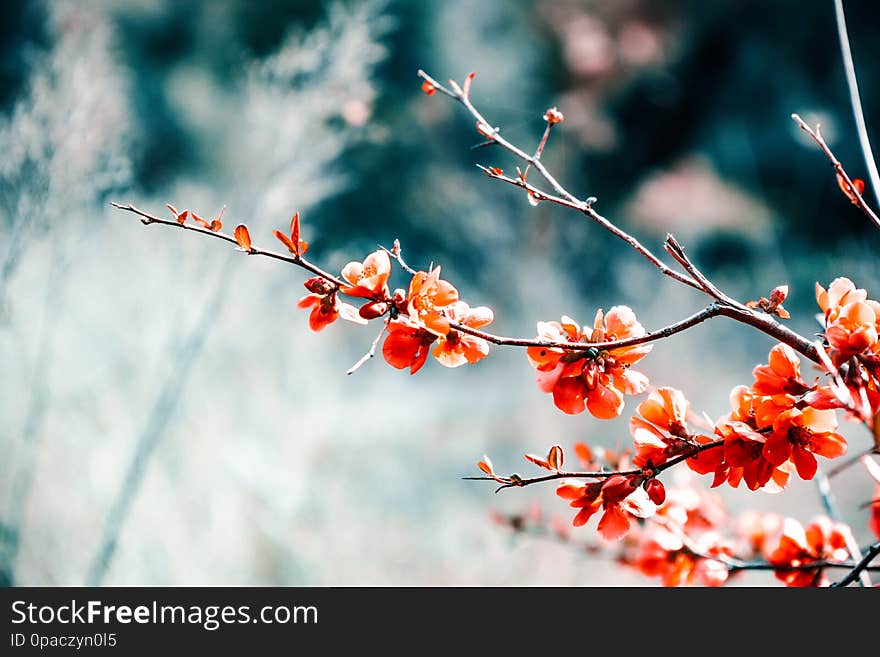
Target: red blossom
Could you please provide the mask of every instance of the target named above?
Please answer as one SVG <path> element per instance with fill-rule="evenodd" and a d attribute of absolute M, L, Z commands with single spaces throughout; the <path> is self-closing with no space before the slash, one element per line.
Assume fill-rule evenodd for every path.
<path fill-rule="evenodd" d="M 445 280 L 440 279 L 441 268 L 437 266 L 429 272 L 419 271 L 412 278 L 409 287 L 407 306 L 407 312 L 412 323 L 422 327 L 440 337 L 446 336 L 450 328 L 450 312 L 448 307 L 457 301 L 459 297 L 458 292 L 454 286 Z"/>
<path fill-rule="evenodd" d="M 369 255 L 362 263 L 357 261 L 349 262 L 341 271 L 342 278 L 348 285 L 341 287 L 341 291 L 350 296 L 381 300 L 389 297 L 389 290 L 387 282 L 391 272 L 391 262 L 388 253 L 383 250 L 377 250 Z"/>
<path fill-rule="evenodd" d="M 326 294 L 311 293 L 301 298 L 297 304 L 301 309 L 311 308 L 309 319 L 309 325 L 312 331 L 318 332 L 341 317 L 345 320 L 360 324 L 367 324 L 365 320 L 358 315 L 357 309 L 349 304 L 338 301 L 336 291 Z"/>
<path fill-rule="evenodd" d="M 409 368 L 411 374 L 415 374 L 424 365 L 430 352 L 429 346 L 437 339 L 436 335 L 419 326 L 415 326 L 405 318 L 389 322 L 387 329 L 388 334 L 384 342 L 382 350 L 383 356 L 388 363 L 398 369 Z"/>
<path fill-rule="evenodd" d="M 469 363 L 475 363 L 486 357 L 489 352 L 489 345 L 486 340 L 451 328 L 446 335 L 440 337 L 433 353 L 438 362 L 447 367 L 453 368 Z M 487 307 L 470 308 L 466 302 L 458 301 L 448 306 L 447 315 L 450 320 L 471 328 L 478 329 L 489 324 L 493 321 L 493 311 Z"/>
<path fill-rule="evenodd" d="M 835 523 L 822 516 L 804 527 L 794 519 L 786 518 L 781 531 L 768 557 L 768 561 L 779 568 L 774 571 L 777 578 L 790 587 L 812 587 L 827 586 L 829 582 L 822 567 L 808 568 L 811 563 L 824 561 L 833 562 L 845 562 L 849 556 L 847 545 L 851 535 L 850 529 L 842 523 Z"/>
<path fill-rule="evenodd" d="M 652 345 L 643 344 L 603 351 L 571 351 L 556 347 L 528 347 L 527 357 L 537 372 L 537 385 L 543 392 L 552 393 L 555 405 L 566 413 L 576 414 L 588 409 L 593 416 L 602 419 L 617 417 L 623 410 L 623 396 L 643 393 L 649 384 L 646 376 L 629 368 L 650 352 Z M 625 306 L 616 306 L 605 315 L 598 310 L 592 330 L 582 328 L 570 317 L 563 317 L 561 322 L 538 322 L 538 339 L 555 342 L 590 343 L 619 340 L 643 336 L 645 332 L 632 310 Z"/>

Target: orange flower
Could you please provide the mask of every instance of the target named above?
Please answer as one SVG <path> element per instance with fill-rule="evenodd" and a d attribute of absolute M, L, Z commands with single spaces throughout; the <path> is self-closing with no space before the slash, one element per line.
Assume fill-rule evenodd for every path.
<path fill-rule="evenodd" d="M 415 374 L 425 363 L 429 354 L 429 347 L 438 338 L 434 334 L 418 326 L 413 326 L 406 318 L 389 322 L 387 329 L 388 333 L 382 348 L 383 356 L 388 363 L 398 369 L 410 368 L 410 374 Z"/>
<path fill-rule="evenodd" d="M 812 389 L 801 377 L 800 368 L 800 360 L 796 352 L 786 344 L 778 344 L 771 349 L 768 364 L 756 367 L 753 371 L 755 382 L 752 387 L 753 391 L 762 395 L 802 395 Z"/>
<path fill-rule="evenodd" d="M 608 540 L 619 540 L 630 530 L 630 517 L 648 518 L 656 512 L 656 506 L 648 497 L 647 493 L 639 487 L 641 476 L 614 475 L 603 481 L 590 482 L 585 484 L 564 483 L 557 488 L 557 495 L 570 501 L 570 506 L 580 509 L 571 523 L 575 526 L 583 526 L 600 508 L 605 510 L 598 524 L 598 530 L 602 536 Z"/>
<path fill-rule="evenodd" d="M 878 317 L 880 317 L 880 305 L 872 301 L 862 301 L 845 305 L 840 309 L 836 319 L 827 325 L 825 334 L 829 344 L 840 353 L 834 359 L 838 364 L 847 360 L 850 356 L 859 354 L 866 350 L 875 350 L 878 344 Z"/>
<path fill-rule="evenodd" d="M 731 556 L 732 550 L 729 544 L 725 542 L 717 532 L 706 532 L 690 541 L 690 545 L 686 546 L 681 536 L 663 527 L 653 526 L 640 537 L 635 556 L 630 558 L 627 562 L 646 576 L 659 578 L 665 587 L 674 587 L 696 583 L 712 587 L 722 586 L 729 578 L 729 568 L 719 559 L 708 558 Z"/>
<path fill-rule="evenodd" d="M 544 393 L 552 393 L 557 407 L 569 414 L 577 414 L 587 409 L 596 417 L 602 419 L 617 417 L 622 412 L 624 394 L 633 395 L 643 393 L 649 384 L 646 376 L 628 368 L 650 352 L 652 345 L 645 344 L 601 351 L 595 350 L 572 351 L 557 347 L 529 347 L 527 357 L 537 372 L 537 385 Z M 538 322 L 538 340 L 557 342 L 588 343 L 618 340 L 643 336 L 646 332 L 629 307 L 615 306 L 605 316 L 599 309 L 594 322 L 594 327 L 589 333 L 569 317 L 564 316 L 561 322 Z"/>
<path fill-rule="evenodd" d="M 368 322 L 360 317 L 356 308 L 344 302 L 339 302 L 335 291 L 328 294 L 311 293 L 303 297 L 298 301 L 297 306 L 302 309 L 311 308 L 309 323 L 311 330 L 316 332 L 320 331 L 340 317 L 354 323 L 364 324 Z"/>
<path fill-rule="evenodd" d="M 750 426 L 742 422 L 731 420 L 716 423 L 716 434 L 724 440 L 723 451 L 725 465 L 730 468 L 727 474 L 727 481 L 735 486 L 743 479 L 751 490 L 756 490 L 763 487 L 770 481 L 775 469 L 774 465 L 764 457 L 763 450 L 766 440 L 764 436 L 752 430 Z"/>
<path fill-rule="evenodd" d="M 689 447 L 690 433 L 685 424 L 689 403 L 681 392 L 673 388 L 663 387 L 651 392 L 648 398 L 640 403 L 638 411 L 642 417 L 633 417 L 630 421 L 630 430 L 635 443 L 636 453 L 632 463 L 638 467 L 655 467 L 664 463 L 670 458 L 680 453 Z"/>
<path fill-rule="evenodd" d="M 778 467 L 790 459 L 795 466 L 800 477 L 805 480 L 812 479 L 817 469 L 816 454 L 830 458 L 836 458 L 846 453 L 847 447 L 846 440 L 836 432 L 837 420 L 834 410 L 820 410 L 808 407 L 802 410 L 794 408 L 780 414 L 773 423 L 773 431 L 766 439 L 762 451 L 765 460 Z"/>
<path fill-rule="evenodd" d="M 410 282 L 407 306 L 407 310 L 410 320 L 415 324 L 423 327 L 440 337 L 447 336 L 450 327 L 449 306 L 458 300 L 458 290 L 448 282 L 440 279 L 441 268 L 439 266 L 428 272 L 420 271 L 415 274 Z"/>
<path fill-rule="evenodd" d="M 361 297 L 371 299 L 386 299 L 389 295 L 387 281 L 391 272 L 391 263 L 389 255 L 383 250 L 377 250 L 369 255 L 362 263 L 354 261 L 348 263 L 342 270 L 342 277 L 349 285 L 340 288 L 342 292 L 351 296 Z"/>
<path fill-rule="evenodd" d="M 486 340 L 456 330 L 451 328 L 446 335 L 439 338 L 438 343 L 433 352 L 434 357 L 443 365 L 452 368 L 460 366 L 466 363 L 475 363 L 487 356 L 489 352 L 489 345 Z M 458 301 L 448 307 L 448 315 L 450 320 L 472 328 L 478 329 L 493 322 L 493 311 L 487 307 L 470 308 L 466 302 Z"/>
<path fill-rule="evenodd" d="M 826 517 L 816 519 L 804 528 L 797 521 L 790 518 L 785 519 L 782 530 L 775 547 L 768 557 L 768 561 L 779 568 L 775 572 L 776 577 L 790 587 L 812 587 L 827 586 L 828 582 L 820 565 L 813 569 L 803 569 L 811 563 L 823 561 L 840 562 L 846 561 L 849 556 L 847 543 L 851 535 L 849 528 L 841 523 L 834 523 Z"/>
<path fill-rule="evenodd" d="M 832 281 L 827 290 L 816 282 L 816 296 L 817 302 L 824 314 L 827 323 L 836 320 L 842 307 L 853 303 L 864 302 L 867 298 L 866 290 L 856 288 L 854 283 L 849 278 L 841 277 Z"/>

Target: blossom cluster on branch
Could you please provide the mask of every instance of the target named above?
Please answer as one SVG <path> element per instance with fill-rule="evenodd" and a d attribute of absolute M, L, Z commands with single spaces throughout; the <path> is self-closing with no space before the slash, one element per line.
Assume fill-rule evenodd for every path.
<path fill-rule="evenodd" d="M 711 478 L 711 487 L 743 485 L 751 490 L 781 491 L 794 476 L 807 480 L 820 477 L 818 457 L 835 460 L 847 454 L 847 442 L 838 431 L 838 411 L 869 429 L 875 453 L 880 447 L 880 304 L 846 277 L 815 288 L 823 329 L 818 340 L 805 338 L 778 321 L 790 318 L 783 305 L 789 290 L 784 284 L 757 301 L 739 302 L 717 287 L 686 254 L 682 245 L 670 234 L 663 247 L 674 262 L 672 266 L 595 210 L 595 196 L 582 200 L 567 191 L 540 161 L 552 130 L 564 122 L 564 113 L 553 107 L 544 114 L 545 127 L 535 151 L 525 151 L 505 139 L 472 104 L 473 72 L 460 85 L 451 79 L 447 87 L 421 71 L 422 90 L 430 97 L 439 93 L 459 102 L 471 114 L 483 143 L 496 144 L 524 163 L 511 178 L 498 166 L 481 167 L 489 177 L 521 188 L 531 206 L 546 201 L 575 210 L 633 248 L 660 273 L 710 298 L 709 305 L 697 314 L 648 332 L 627 305 L 597 311 L 591 325 L 582 325 L 570 317 L 538 322 L 534 338 L 509 338 L 484 331 L 494 320 L 492 309 L 463 302 L 455 285 L 442 278 L 440 265 L 417 271 L 406 264 L 399 242 L 346 264 L 337 276 L 306 259 L 309 243 L 302 239 L 300 215 L 294 214 L 288 230 L 273 233 L 286 250 L 279 253 L 254 246 L 247 225 L 238 224 L 231 235 L 222 232 L 223 211 L 213 220 L 169 206 L 174 217 L 167 221 L 129 205 L 116 207 L 138 214 L 144 224 L 159 223 L 233 242 L 242 252 L 288 262 L 311 272 L 297 306 L 309 311 L 308 326 L 317 333 L 340 319 L 358 324 L 379 323 L 382 327 L 368 352 L 348 373 L 353 373 L 380 349 L 385 361 L 395 368 L 417 373 L 431 355 L 446 368 L 478 363 L 489 354 L 490 344 L 523 348 L 541 392 L 551 394 L 555 407 L 568 414 L 587 412 L 602 420 L 622 415 L 626 397 L 644 395 L 629 423 L 633 449 L 616 454 L 580 443 L 573 449 L 582 469 L 565 470 L 563 447 L 554 444 L 545 456 L 526 454 L 526 459 L 549 473 L 530 478 L 499 474 L 487 456 L 478 463 L 482 479 L 497 482 L 499 490 L 555 481 L 558 495 L 576 510 L 571 524 L 582 527 L 596 515 L 602 539 L 623 542 L 621 561 L 666 584 L 699 583 L 718 586 L 737 570 L 770 569 L 788 585 L 828 584 L 827 568 L 849 567 L 841 582 L 866 581 L 880 547 L 870 546 L 863 557 L 850 529 L 837 519 L 819 519 L 804 527 L 792 519 L 772 521 L 764 517 L 745 522 L 731 538 L 721 532 L 725 514 L 711 498 L 693 489 L 668 489 L 660 475 L 678 464 Z M 683 391 L 654 385 L 634 367 L 662 340 L 715 317 L 727 317 L 766 333 L 778 343 L 770 350 L 767 363 L 753 368 L 753 381 L 730 392 L 730 410 L 717 419 L 693 412 Z M 851 181 L 837 162 L 838 183 L 848 199 L 866 211 L 859 179 Z M 867 452 L 839 467 L 840 471 L 862 461 L 880 488 L 880 469 Z M 877 492 L 867 504 L 870 528 L 880 537 L 880 505 Z M 404 277 L 401 288 L 390 285 L 395 261 Z M 833 159 L 819 132 L 802 125 Z M 812 378 L 801 370 L 806 357 L 818 370 Z M 534 170 L 549 187 L 545 190 L 528 177 Z"/>

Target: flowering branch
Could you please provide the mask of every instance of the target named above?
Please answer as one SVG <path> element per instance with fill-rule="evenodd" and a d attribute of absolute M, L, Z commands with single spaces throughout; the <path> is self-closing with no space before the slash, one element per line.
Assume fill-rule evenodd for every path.
<path fill-rule="evenodd" d="M 871 209 L 862 196 L 864 189 L 864 180 L 850 178 L 839 161 L 829 147 L 822 136 L 820 126 L 817 124 L 814 130 L 796 113 L 791 117 L 803 131 L 807 133 L 826 155 L 835 170 L 838 184 L 850 201 L 865 213 L 876 227 L 880 228 L 880 217 Z"/>
<path fill-rule="evenodd" d="M 344 286 L 345 282 L 310 262 L 300 255 L 294 254 L 288 255 L 273 251 L 251 246 L 247 249 L 241 249 L 239 242 L 235 237 L 226 233 L 176 221 L 166 220 L 150 214 L 137 208 L 131 204 L 123 205 L 111 201 L 112 206 L 118 209 L 131 212 L 141 217 L 141 223 L 145 225 L 158 224 L 175 227 L 213 237 L 234 244 L 247 254 L 264 256 L 299 266 L 313 273 L 323 279 L 331 283 L 338 288 Z"/>
<path fill-rule="evenodd" d="M 650 479 L 667 469 L 695 456 L 701 452 L 723 446 L 725 440 L 718 440 L 707 443 L 693 445 L 682 454 L 656 467 L 633 468 L 624 470 L 610 471 L 603 470 L 588 472 L 571 472 L 559 470 L 549 475 L 530 478 L 523 478 L 515 474 L 505 477 L 492 476 L 478 477 L 463 477 L 464 480 L 483 481 L 494 481 L 503 484 L 497 488 L 495 492 L 512 487 L 523 487 L 534 484 L 563 479 L 605 479 L 617 476 L 630 477 L 644 476 Z"/>
<path fill-rule="evenodd" d="M 438 91 L 462 104 L 477 121 L 477 131 L 535 168 L 557 193 L 551 194 L 528 182 L 526 174 L 521 173 L 515 178 L 504 174 L 501 168 L 476 165 L 490 177 L 524 189 L 533 201 L 549 201 L 580 212 L 628 244 L 667 276 L 709 295 L 721 304 L 716 314 L 727 316 L 754 327 L 789 345 L 812 360 L 818 362 L 818 356 L 814 346 L 810 341 L 787 328 L 767 315 L 749 308 L 725 294 L 706 278 L 685 255 L 683 248 L 672 235 L 667 236 L 665 247 L 667 251 L 688 273 L 684 275 L 668 266 L 635 238 L 595 211 L 592 206 L 595 201 L 595 196 L 582 201 L 566 190 L 539 160 L 553 125 L 561 121 L 561 114 L 555 108 L 546 114 L 547 127 L 534 155 L 530 155 L 501 136 L 500 129 L 492 126 L 470 100 L 470 84 L 466 91 L 452 80 L 448 89 L 421 69 L 418 74 L 425 82 L 423 89 L 432 94 Z M 508 338 L 506 344 L 514 344 Z M 483 339 L 490 339 L 483 334 Z"/>

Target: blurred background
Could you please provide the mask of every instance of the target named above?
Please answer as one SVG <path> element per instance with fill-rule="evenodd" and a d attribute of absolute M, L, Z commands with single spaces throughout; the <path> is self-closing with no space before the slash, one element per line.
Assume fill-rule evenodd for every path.
<path fill-rule="evenodd" d="M 479 366 L 448 370 L 431 361 L 415 378 L 374 359 L 349 378 L 344 373 L 369 347 L 375 332 L 339 322 L 316 336 L 294 303 L 304 292 L 302 271 L 239 254 L 221 243 L 140 222 L 107 206 L 111 199 L 163 214 L 166 201 L 213 217 L 225 204 L 227 227 L 246 220 L 256 244 L 273 244 L 271 233 L 299 209 L 315 261 L 332 270 L 399 237 L 412 266 L 439 263 L 471 304 L 492 306 L 498 334 L 534 336 L 535 322 L 568 314 L 587 324 L 597 308 L 628 303 L 649 330 L 678 320 L 704 305 L 698 293 L 665 280 L 621 243 L 567 210 L 544 203 L 533 209 L 518 191 L 485 178 L 474 163 L 513 169 L 512 159 L 494 148 L 470 150 L 480 139 L 459 106 L 419 92 L 419 67 L 441 80 L 477 71 L 472 97 L 491 122 L 528 151 L 538 142 L 544 109 L 557 104 L 566 116 L 543 159 L 574 194 L 598 196 L 597 208 L 658 252 L 671 230 L 718 285 L 740 299 L 756 299 L 778 284 L 790 283 L 791 326 L 807 335 L 816 331 L 813 285 L 846 274 L 877 297 L 880 236 L 838 190 L 826 159 L 788 118 L 793 111 L 816 123 L 852 176 L 866 178 L 848 100 L 831 2 L 577 0 L 389 2 L 94 0 L 4 3 L 0 31 L 0 576 L 3 584 L 330 585 L 426 585 L 641 584 L 647 581 L 596 556 L 538 537 L 514 537 L 490 518 L 538 504 L 567 521 L 569 511 L 548 486 L 493 495 L 491 486 L 461 480 L 487 452 L 501 472 L 531 471 L 520 455 L 580 441 L 619 448 L 631 442 L 625 424 L 563 415 L 537 387 L 522 351 L 497 349 Z M 718 318 L 658 345 L 641 367 L 655 384 L 683 388 L 696 408 L 716 417 L 727 411 L 729 388 L 745 382 L 773 344 L 765 335 Z M 845 3 L 869 130 L 880 125 L 880 63 L 875 36 L 880 4 L 863 0 Z M 822 511 L 812 485 L 797 482 L 779 496 L 723 490 L 730 511 L 773 508 L 805 521 Z M 857 472 L 835 485 L 846 518 L 864 543 L 868 481 Z M 852 450 L 868 447 L 867 436 L 850 431 Z M 593 523 L 576 536 L 593 541 Z"/>

